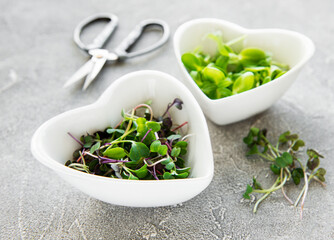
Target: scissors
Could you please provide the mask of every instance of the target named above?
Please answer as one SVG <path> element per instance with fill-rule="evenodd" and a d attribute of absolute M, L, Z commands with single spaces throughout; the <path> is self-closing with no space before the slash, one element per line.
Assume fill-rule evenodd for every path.
<path fill-rule="evenodd" d="M 74 42 L 83 50 L 88 53 L 91 57 L 82 67 L 78 69 L 70 79 L 65 83 L 64 87 L 67 87 L 79 81 L 86 76 L 82 90 L 86 90 L 87 88 L 97 76 L 107 61 L 112 62 L 122 61 L 131 58 L 143 55 L 153 51 L 159 48 L 166 43 L 169 37 L 170 33 L 168 25 L 164 21 L 157 19 L 148 19 L 140 22 L 120 44 L 112 51 L 103 48 L 103 47 L 118 25 L 118 18 L 116 15 L 108 13 L 99 13 L 85 19 L 78 24 L 74 31 Z M 110 20 L 105 27 L 91 43 L 86 45 L 81 41 L 80 36 L 83 29 L 89 24 L 95 21 L 105 19 Z M 143 49 L 133 52 L 129 51 L 140 38 L 148 28 L 158 28 L 162 33 L 162 37 L 155 43 Z"/>

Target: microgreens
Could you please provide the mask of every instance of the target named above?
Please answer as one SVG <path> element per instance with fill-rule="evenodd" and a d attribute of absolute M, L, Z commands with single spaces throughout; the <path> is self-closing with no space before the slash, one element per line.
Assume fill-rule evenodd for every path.
<path fill-rule="evenodd" d="M 150 100 L 133 108 L 130 114 L 122 110 L 121 115 L 124 118 L 113 128 L 109 127 L 103 131 L 98 131 L 93 134 L 82 135 L 80 139 L 75 138 L 71 133 L 67 133 L 82 147 L 73 153 L 73 159 L 66 162 L 65 165 L 71 168 L 88 173 L 108 177 L 135 180 L 147 180 L 176 179 L 187 178 L 190 172 L 190 168 L 185 166 L 184 156 L 186 155 L 188 143 L 187 140 L 188 135 L 182 137 L 181 128 L 189 122 L 185 122 L 179 125 L 174 124 L 169 111 L 173 106 L 181 110 L 183 102 L 176 97 L 172 103 L 168 104 L 167 108 L 163 115 L 158 117 L 154 117 Z M 145 108 L 145 113 L 140 113 L 136 111 L 141 108 Z"/>
<path fill-rule="evenodd" d="M 249 183 L 243 196 L 246 199 L 250 199 L 250 193 L 259 193 L 264 195 L 256 202 L 253 211 L 255 213 L 260 203 L 274 191 L 281 190 L 284 196 L 292 206 L 293 204 L 296 208 L 301 200 L 301 207 L 300 216 L 302 217 L 304 204 L 308 189 L 309 182 L 313 179 L 320 183 L 324 186 L 326 170 L 319 167 L 320 163 L 320 158 L 324 157 L 313 149 L 307 149 L 306 153 L 308 157 L 306 165 L 304 165 L 299 157 L 298 150 L 305 145 L 304 141 L 300 139 L 297 134 L 292 134 L 288 131 L 280 135 L 276 146 L 270 143 L 266 136 L 267 129 L 250 128 L 248 135 L 243 139 L 244 143 L 248 146 L 249 150 L 246 155 L 257 155 L 269 161 L 271 170 L 277 177 L 273 185 L 267 189 L 263 189 L 254 176 L 251 186 Z M 304 185 L 300 193 L 294 203 L 286 194 L 284 188 L 287 183 L 291 180 L 298 186 L 303 178 L 304 182 Z"/>
<path fill-rule="evenodd" d="M 233 40 L 225 44 L 222 39 L 222 33 L 218 31 L 207 36 L 217 43 L 218 52 L 214 56 L 198 51 L 184 53 L 181 58 L 184 65 L 195 82 L 203 92 L 205 94 L 211 99 L 217 99 L 226 97 L 246 91 L 269 82 L 279 77 L 287 71 L 290 68 L 286 65 L 278 63 L 272 60 L 271 54 L 264 51 L 258 48 L 245 48 L 238 54 L 232 50 L 231 46 L 239 42 L 244 40 L 245 36 Z"/>

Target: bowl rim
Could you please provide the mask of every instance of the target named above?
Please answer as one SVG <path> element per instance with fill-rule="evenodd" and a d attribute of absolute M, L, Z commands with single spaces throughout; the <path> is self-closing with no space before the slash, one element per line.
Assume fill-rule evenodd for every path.
<path fill-rule="evenodd" d="M 239 98 L 244 97 L 248 95 L 254 94 L 262 89 L 271 87 L 278 84 L 283 79 L 293 74 L 301 68 L 313 55 L 315 51 L 315 46 L 312 40 L 308 37 L 298 32 L 290 30 L 277 28 L 245 28 L 238 24 L 221 19 L 215 18 L 195 18 L 184 23 L 179 26 L 175 32 L 173 39 L 174 54 L 175 54 L 178 63 L 181 67 L 182 71 L 186 74 L 186 78 L 189 83 L 192 87 L 196 91 L 198 96 L 208 104 L 217 104 L 235 100 Z M 181 60 L 181 52 L 179 48 L 179 43 L 181 39 L 184 32 L 190 28 L 203 24 L 218 24 L 224 27 L 228 27 L 233 28 L 241 33 L 249 34 L 264 33 L 272 32 L 291 35 L 299 39 L 305 43 L 305 49 L 307 50 L 301 60 L 291 68 L 283 75 L 274 80 L 267 83 L 243 92 L 230 96 L 222 98 L 216 99 L 211 99 L 207 96 L 204 93 L 193 80 Z"/>
<path fill-rule="evenodd" d="M 190 91 L 185 85 L 174 77 L 166 73 L 153 70 L 141 70 L 126 74 L 117 79 L 107 88 L 104 91 L 96 101 L 90 104 L 69 110 L 59 114 L 47 120 L 41 125 L 36 130 L 32 137 L 30 146 L 33 156 L 40 162 L 47 167 L 53 170 L 59 174 L 64 174 L 83 179 L 90 179 L 100 181 L 124 183 L 125 184 L 135 184 L 139 185 L 146 184 L 174 184 L 188 182 L 198 182 L 207 181 L 211 182 L 214 172 L 214 162 L 210 137 L 206 120 L 202 111 L 198 103 Z M 208 158 L 211 160 L 207 163 L 210 165 L 207 172 L 203 176 L 183 179 L 153 180 L 139 180 L 137 181 L 125 179 L 110 178 L 102 176 L 85 173 L 68 167 L 56 161 L 43 151 L 41 151 L 42 147 L 40 146 L 41 136 L 45 129 L 60 119 L 77 112 L 86 111 L 93 108 L 107 104 L 106 100 L 110 97 L 108 94 L 110 92 L 120 84 L 127 79 L 131 79 L 138 75 L 162 77 L 177 84 L 182 88 L 187 90 L 182 93 L 192 98 L 192 99 L 200 112 L 199 116 L 204 124 L 204 130 L 208 139 L 208 144 L 210 147 Z"/>

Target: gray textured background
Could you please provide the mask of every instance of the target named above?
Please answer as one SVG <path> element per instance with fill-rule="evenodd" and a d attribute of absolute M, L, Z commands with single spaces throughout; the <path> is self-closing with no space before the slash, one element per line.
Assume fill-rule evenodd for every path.
<path fill-rule="evenodd" d="M 1 146 L 0 169 L 0 239 L 312 239 L 334 239 L 333 171 L 334 99 L 334 44 L 334 4 L 333 0 L 313 1 L 290 0 L 274 1 L 176 1 L 149 0 L 145 1 L 117 1 L 113 0 L 85 1 L 38 1 L 0 0 L 0 142 Z M 119 77 L 134 70 L 151 69 L 164 71 L 180 79 L 181 74 L 174 60 L 172 41 L 156 53 L 121 64 L 105 67 L 99 77 L 85 93 L 80 92 L 79 86 L 63 90 L 62 85 L 87 59 L 72 42 L 72 32 L 76 24 L 84 17 L 101 11 L 114 13 L 119 16 L 120 26 L 109 48 L 119 42 L 138 21 L 152 17 L 162 18 L 170 24 L 173 34 L 179 25 L 188 20 L 199 17 L 215 17 L 225 19 L 250 28 L 274 27 L 298 31 L 310 37 L 316 45 L 316 53 L 290 90 L 269 110 L 250 119 L 232 125 L 220 127 L 208 122 L 213 147 L 215 163 L 215 175 L 210 187 L 193 199 L 180 205 L 172 207 L 142 209 L 114 206 L 91 198 L 71 187 L 50 170 L 35 160 L 30 153 L 30 139 L 37 127 L 49 118 L 67 110 L 94 102 L 108 85 Z M 305 208 L 303 221 L 299 221 L 299 210 L 289 206 L 280 193 L 274 194 L 261 205 L 257 215 L 252 213 L 252 203 L 242 200 L 242 193 L 253 175 L 261 176 L 261 181 L 268 186 L 272 180 L 271 175 L 265 177 L 268 167 L 263 161 L 248 159 L 244 156 L 246 149 L 241 140 L 251 126 L 267 127 L 270 131 L 268 137 L 273 138 L 288 129 L 299 133 L 309 146 L 317 149 L 327 157 L 321 163 L 328 170 L 326 190 L 314 182 L 310 186 Z M 288 194 L 295 199 L 297 189 L 292 184 Z"/>

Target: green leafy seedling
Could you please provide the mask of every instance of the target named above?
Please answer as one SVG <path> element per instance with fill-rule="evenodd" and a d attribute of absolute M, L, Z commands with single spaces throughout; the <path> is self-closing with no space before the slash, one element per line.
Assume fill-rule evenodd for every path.
<path fill-rule="evenodd" d="M 254 74 L 251 72 L 246 72 L 239 77 L 237 79 L 234 83 L 232 89 L 232 93 L 235 94 L 239 93 L 252 89 L 254 84 Z"/>
<path fill-rule="evenodd" d="M 90 153 L 92 153 L 92 154 L 100 148 L 101 144 L 101 142 L 96 142 L 90 149 Z"/>
<path fill-rule="evenodd" d="M 158 140 L 154 141 L 150 146 L 150 151 L 152 152 L 156 152 L 163 156 L 167 154 L 168 148 L 166 145 L 161 145 L 161 142 Z"/>
<path fill-rule="evenodd" d="M 244 198 L 246 199 L 250 199 L 250 195 L 249 194 L 253 192 L 253 188 L 248 184 L 245 192 L 243 195 Z"/>
<path fill-rule="evenodd" d="M 117 147 L 108 149 L 105 151 L 103 153 L 104 156 L 114 159 L 121 159 L 126 156 L 126 153 L 124 149 L 120 147 Z"/>
<path fill-rule="evenodd" d="M 176 147 L 173 148 L 171 152 L 171 156 L 174 157 L 178 157 L 181 152 L 181 148 L 176 146 Z"/>
<path fill-rule="evenodd" d="M 251 197 L 248 195 L 252 192 L 259 194 L 263 194 L 263 196 L 256 201 L 253 211 L 255 213 L 260 203 L 272 193 L 278 190 L 282 191 L 283 195 L 289 202 L 295 206 L 297 206 L 301 200 L 301 218 L 305 200 L 308 190 L 308 185 L 311 179 L 313 178 L 319 182 L 324 182 L 325 178 L 326 170 L 322 168 L 318 168 L 320 164 L 320 160 L 323 156 L 311 148 L 307 150 L 308 159 L 306 167 L 302 162 L 297 151 L 306 144 L 300 139 L 297 134 L 291 134 L 289 130 L 280 135 L 276 144 L 272 144 L 267 138 L 265 129 L 251 128 L 247 136 L 243 139 L 244 143 L 248 145 L 249 150 L 246 155 L 257 155 L 265 159 L 270 162 L 270 169 L 276 176 L 276 180 L 270 188 L 266 189 L 262 189 L 262 188 L 255 178 L 253 178 L 253 186 L 247 185 L 247 189 L 243 196 L 247 199 Z M 292 201 L 287 195 L 284 189 L 290 179 L 297 185 L 299 185 L 303 178 L 304 185 L 294 204 Z M 263 152 L 259 150 L 263 148 Z M 324 186 L 326 184 L 320 183 Z"/>
<path fill-rule="evenodd" d="M 203 67 L 202 67 L 200 59 L 195 56 L 194 54 L 190 53 L 186 53 L 182 55 L 181 59 L 183 63 L 189 71 L 190 70 L 200 71 Z"/>
<path fill-rule="evenodd" d="M 148 147 L 143 143 L 139 142 L 133 142 L 130 151 L 129 156 L 131 160 L 135 161 L 139 161 L 141 158 L 145 158 L 149 156 L 150 155 L 150 151 Z"/>

